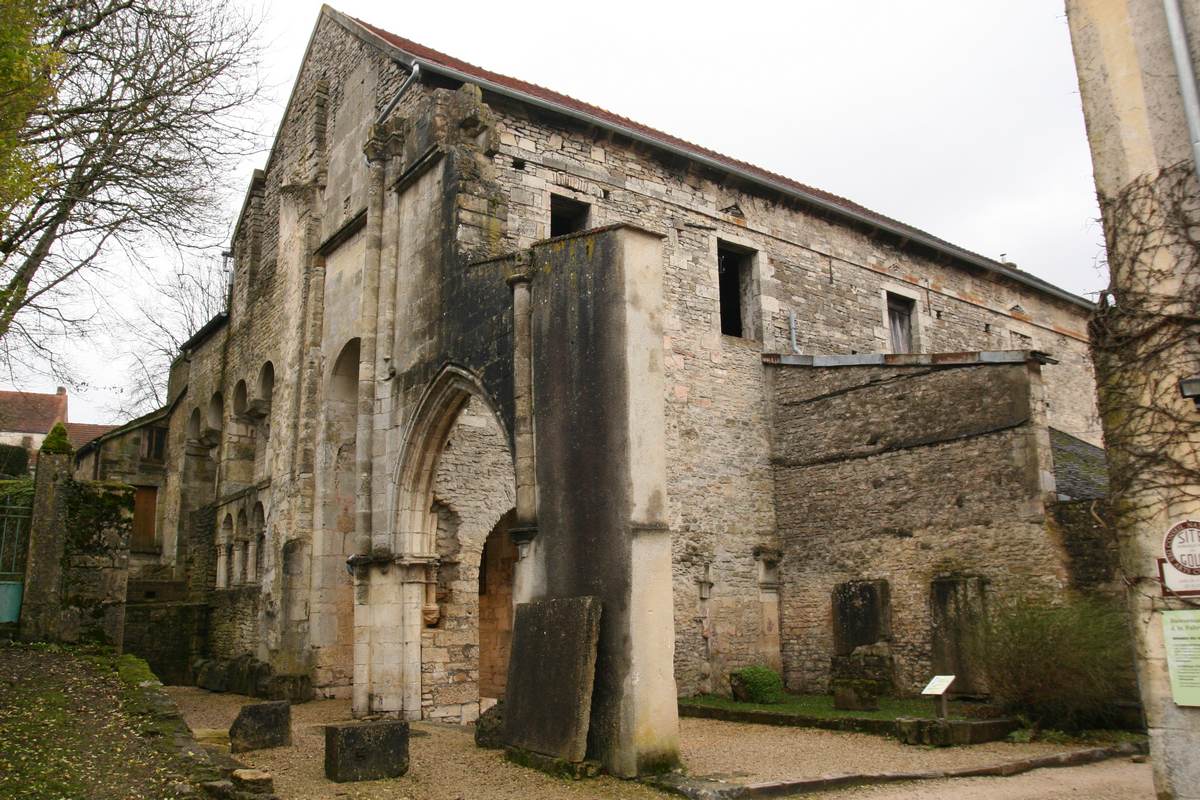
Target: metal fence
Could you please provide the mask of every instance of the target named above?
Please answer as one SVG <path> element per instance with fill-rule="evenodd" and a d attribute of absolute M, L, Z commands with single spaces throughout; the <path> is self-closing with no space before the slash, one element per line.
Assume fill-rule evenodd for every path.
<path fill-rule="evenodd" d="M 29 539 L 31 512 L 31 502 L 10 498 L 0 498 L 0 623 L 16 622 L 19 617 Z"/>

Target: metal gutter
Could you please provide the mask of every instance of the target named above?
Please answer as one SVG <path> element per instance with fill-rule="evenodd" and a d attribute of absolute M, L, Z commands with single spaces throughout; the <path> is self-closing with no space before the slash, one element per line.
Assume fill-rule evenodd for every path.
<path fill-rule="evenodd" d="M 1192 148 L 1195 173 L 1200 180 L 1200 101 L 1198 97 L 1194 67 L 1187 38 L 1187 33 L 1178 0 L 1163 0 L 1163 4 L 1171 48 L 1178 79 L 1179 87 Z"/>

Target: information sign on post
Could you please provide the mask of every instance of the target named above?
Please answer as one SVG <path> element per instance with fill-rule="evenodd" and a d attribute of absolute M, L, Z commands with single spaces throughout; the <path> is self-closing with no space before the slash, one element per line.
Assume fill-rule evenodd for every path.
<path fill-rule="evenodd" d="M 933 696 L 939 698 L 938 706 L 939 710 L 939 717 L 942 719 L 948 719 L 947 699 L 946 692 L 957 676 L 954 675 L 937 675 L 930 681 L 922 691 L 922 696 Z"/>
<path fill-rule="evenodd" d="M 1170 610 L 1162 612 L 1165 647 L 1173 701 L 1181 706 L 1200 706 L 1200 609 Z"/>

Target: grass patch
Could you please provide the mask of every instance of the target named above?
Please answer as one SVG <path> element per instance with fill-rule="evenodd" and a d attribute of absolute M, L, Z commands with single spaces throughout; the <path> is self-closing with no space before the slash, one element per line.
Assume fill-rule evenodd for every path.
<path fill-rule="evenodd" d="M 37 645 L 0 644 L 0 797 L 11 800 L 164 800 L 175 796 L 170 787 L 177 782 L 187 780 L 186 767 L 166 741 L 145 729 L 154 718 L 131 709 L 132 689 L 149 675 L 143 663 L 132 657 L 120 657 L 100 649 Z"/>
<path fill-rule="evenodd" d="M 734 710 L 749 710 L 826 719 L 851 718 L 864 719 L 891 720 L 901 717 L 913 717 L 930 718 L 935 716 L 935 706 L 933 700 L 879 697 L 879 711 L 845 711 L 834 708 L 832 695 L 807 695 L 785 694 L 779 703 L 766 704 L 738 702 L 730 698 L 714 695 L 705 695 L 679 699 L 680 704 Z M 962 704 L 951 702 L 949 709 L 950 719 L 964 719 L 977 718 L 979 714 L 969 714 Z"/>

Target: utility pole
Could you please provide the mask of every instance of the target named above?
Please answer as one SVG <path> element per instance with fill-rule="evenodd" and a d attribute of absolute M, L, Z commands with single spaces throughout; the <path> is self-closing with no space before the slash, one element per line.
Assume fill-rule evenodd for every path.
<path fill-rule="evenodd" d="M 1200 580 L 1186 574 L 1194 555 L 1185 555 L 1184 572 L 1173 572 L 1170 542 L 1193 547 L 1190 521 L 1200 521 L 1200 412 L 1181 382 L 1200 373 L 1200 183 L 1197 179 L 1200 109 L 1196 99 L 1196 44 L 1200 43 L 1200 0 L 1065 0 L 1105 233 L 1111 281 L 1092 322 L 1092 344 L 1110 471 L 1110 493 L 1133 621 L 1139 686 L 1149 728 L 1156 794 L 1159 800 L 1200 800 L 1200 707 L 1179 688 L 1181 652 L 1174 644 L 1177 621 L 1196 619 L 1200 605 Z M 1173 688 L 1167 650 L 1176 658 Z M 1164 634 L 1164 622 L 1173 627 L 1170 637 Z"/>

